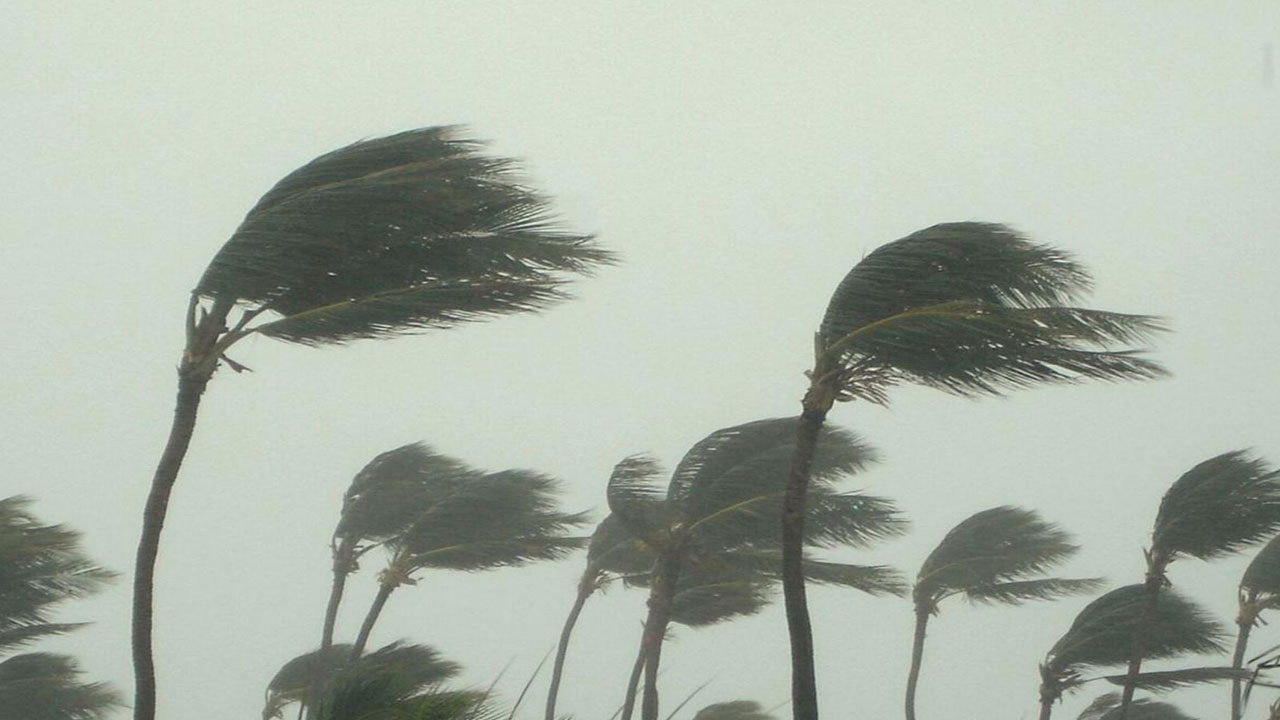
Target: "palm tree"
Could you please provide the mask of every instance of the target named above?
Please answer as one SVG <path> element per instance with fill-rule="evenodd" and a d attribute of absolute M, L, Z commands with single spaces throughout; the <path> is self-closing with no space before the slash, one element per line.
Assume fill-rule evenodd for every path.
<path fill-rule="evenodd" d="M 1141 633 L 1146 658 L 1165 659 L 1191 654 L 1219 653 L 1225 651 L 1223 628 L 1195 603 L 1175 591 L 1167 591 L 1153 613 L 1147 617 L 1144 586 L 1137 584 L 1115 589 L 1094 600 L 1079 613 L 1069 629 L 1049 651 L 1040 667 L 1040 720 L 1049 720 L 1053 704 L 1065 694 L 1090 681 L 1102 679 L 1115 684 L 1126 684 L 1128 674 L 1087 676 L 1091 670 L 1127 664 L 1135 636 Z M 1230 679 L 1233 675 L 1230 668 L 1194 668 L 1141 674 L 1135 684 L 1154 689 L 1166 689 L 1184 684 Z"/>
<path fill-rule="evenodd" d="M 1167 703 L 1139 699 L 1132 704 L 1130 716 L 1137 720 L 1194 720 L 1189 716 L 1183 713 L 1177 707 Z M 1098 697 L 1078 716 L 1077 720 L 1118 720 L 1121 694 L 1112 692 Z"/>
<path fill-rule="evenodd" d="M 1007 506 L 1001 506 L 974 514 L 953 528 L 925 560 L 918 574 L 912 593 L 916 620 L 911 662 L 906 691 L 905 712 L 907 720 L 915 720 L 915 698 L 922 660 L 928 618 L 938 614 L 941 601 L 956 595 L 965 596 L 970 602 L 1016 604 L 1027 600 L 1052 599 L 1065 595 L 1092 592 L 1101 586 L 1099 579 L 1068 579 L 1039 577 L 1075 554 L 1079 547 L 1070 543 L 1070 535 L 1055 525 L 1044 521 L 1033 511 Z"/>
<path fill-rule="evenodd" d="M 81 550 L 79 533 L 59 525 L 45 525 L 28 510 L 31 499 L 21 495 L 0 499 L 0 657 L 39 640 L 78 629 L 82 623 L 52 623 L 52 611 L 64 601 L 85 597 L 103 589 L 117 575 L 93 563 Z M 93 720 L 106 717 L 116 708 L 124 706 L 118 693 L 105 683 L 80 683 L 81 671 L 75 658 L 38 651 L 13 655 L 0 661 L 0 720 Z"/>
<path fill-rule="evenodd" d="M 425 646 L 395 642 L 352 661 L 350 644 L 338 644 L 306 653 L 286 662 L 268 684 L 262 720 L 283 717 L 283 709 L 294 702 L 302 703 L 317 685 L 323 691 L 333 683 L 341 683 L 351 676 L 383 671 L 395 672 L 399 677 L 400 683 L 415 691 L 436 687 L 440 683 L 457 675 L 461 670 L 459 665 L 443 659 L 435 649 Z"/>
<path fill-rule="evenodd" d="M 1239 610 L 1236 621 L 1238 630 L 1232 665 L 1236 669 L 1242 669 L 1250 633 L 1253 628 L 1261 622 L 1261 612 L 1280 607 L 1280 535 L 1267 543 L 1257 554 L 1246 569 L 1241 581 L 1238 594 Z M 1231 699 L 1231 720 L 1240 720 L 1243 710 L 1241 699 L 1241 683 L 1238 678 L 1232 682 Z"/>
<path fill-rule="evenodd" d="M 909 381 L 963 396 L 996 395 L 1034 385 L 1091 379 L 1118 380 L 1154 378 L 1164 373 L 1158 365 L 1128 348 L 1162 328 L 1152 317 L 1119 314 L 1069 306 L 1090 288 L 1090 275 L 1064 252 L 1032 242 L 1003 225 L 965 222 L 936 225 L 881 247 L 866 256 L 845 277 L 832 296 L 815 339 L 815 359 L 800 418 L 782 520 L 785 557 L 784 593 L 792 654 L 793 720 L 817 720 L 818 711 L 811 630 L 801 569 L 807 494 L 815 438 L 835 401 L 858 399 L 884 405 L 892 386 Z"/>
<path fill-rule="evenodd" d="M 585 538 L 565 536 L 567 531 L 584 523 L 584 514 L 560 512 L 557 506 L 558 483 L 550 477 L 528 470 L 509 470 L 488 474 L 471 471 L 433 478 L 420 486 L 421 496 L 413 502 L 419 513 L 402 533 L 383 542 L 389 554 L 388 564 L 379 574 L 379 590 L 365 618 L 352 649 L 352 657 L 358 659 L 385 604 L 396 587 L 417 584 L 416 573 L 428 569 L 475 571 L 524 565 L 534 561 L 559 559 L 585 544 Z"/>
<path fill-rule="evenodd" d="M 440 680 L 457 673 L 457 667 L 445 662 L 444 676 L 434 680 L 426 680 L 423 667 L 411 661 L 365 662 L 374 658 L 375 653 L 353 663 L 336 674 L 328 684 L 325 695 L 320 699 L 317 717 L 321 720 L 497 720 L 503 715 L 492 702 L 488 692 L 464 690 L 446 690 L 439 685 Z M 422 650 L 421 646 L 407 646 L 401 649 L 414 648 Z"/>
<path fill-rule="evenodd" d="M 178 391 L 172 428 L 154 475 L 145 508 L 135 570 L 132 643 L 136 680 L 135 719 L 154 720 L 155 679 L 151 637 L 154 566 L 170 494 L 191 438 L 201 395 L 221 362 L 238 371 L 246 368 L 225 355 L 235 343 L 253 334 L 310 346 L 338 345 L 365 338 L 378 339 L 545 307 L 564 298 L 562 274 L 588 271 L 615 258 L 586 237 L 557 229 L 546 199 L 519 182 L 513 161 L 481 155 L 480 143 L 460 137 L 457 128 L 435 126 L 357 143 L 321 156 L 284 178 L 262 197 L 208 266 L 191 294 L 186 313 L 186 339 L 178 369 Z"/>
<path fill-rule="evenodd" d="M 1144 615 L 1154 614 L 1163 587 L 1169 584 L 1166 574 L 1167 566 L 1181 556 L 1210 560 L 1231 555 L 1263 540 L 1280 529 L 1280 471 L 1272 470 L 1263 460 L 1250 457 L 1246 451 L 1233 451 L 1216 456 L 1194 466 L 1173 483 L 1161 501 L 1154 527 L 1151 546 L 1145 552 Z M 1139 675 L 1144 655 L 1144 632 L 1134 634 L 1125 685 L 1120 706 L 1120 719 L 1124 720 L 1135 689 L 1134 679 Z"/>
<path fill-rule="evenodd" d="M 649 548 L 655 559 L 649 578 L 650 593 L 642 647 L 646 656 L 642 720 L 655 720 L 657 712 L 656 681 L 663 635 L 670 620 L 672 598 L 685 570 L 740 567 L 781 576 L 782 562 L 777 520 L 783 501 L 790 459 L 795 452 L 794 417 L 758 421 L 718 430 L 693 446 L 679 463 L 665 487 L 658 480 L 660 471 L 653 461 L 635 457 L 619 465 L 608 483 L 608 503 L 620 522 Z M 829 428 L 815 437 L 816 450 L 811 469 L 815 484 L 810 518 L 812 527 L 805 544 L 815 547 L 862 546 L 903 532 L 904 524 L 889 501 L 856 493 L 839 493 L 833 488 L 836 481 L 873 460 L 871 450 L 850 433 Z M 811 558 L 801 572 L 827 573 L 835 581 L 874 593 L 895 593 L 903 589 L 895 571 L 886 568 L 824 564 Z"/>
<path fill-rule="evenodd" d="M 693 716 L 693 720 L 775 720 L 774 716 L 763 709 L 757 701 L 737 700 L 712 704 L 702 708 Z"/>

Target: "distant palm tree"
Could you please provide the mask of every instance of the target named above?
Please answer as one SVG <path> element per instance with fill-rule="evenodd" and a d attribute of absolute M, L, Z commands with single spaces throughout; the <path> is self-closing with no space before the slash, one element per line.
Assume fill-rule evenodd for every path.
<path fill-rule="evenodd" d="M 1280 529 L 1280 471 L 1273 470 L 1262 460 L 1250 457 L 1246 451 L 1233 451 L 1216 456 L 1194 466 L 1173 483 L 1162 499 L 1153 530 L 1151 547 L 1145 552 L 1147 566 L 1144 584 L 1144 617 L 1153 614 L 1168 581 L 1166 567 L 1180 556 L 1209 560 L 1231 555 L 1266 539 Z M 1132 680 L 1139 675 L 1144 657 L 1144 632 L 1137 632 L 1134 637 L 1126 676 Z M 1136 684 L 1128 680 L 1123 690 L 1119 718 L 1125 720 Z"/>
<path fill-rule="evenodd" d="M 170 435 L 155 472 L 145 508 L 134 579 L 133 652 L 136 680 L 135 719 L 155 719 L 155 677 L 151 634 L 154 567 L 170 494 L 194 430 L 201 395 L 220 363 L 245 369 L 225 355 L 236 342 L 255 334 L 310 346 L 335 345 L 366 338 L 381 338 L 545 307 L 563 298 L 563 273 L 584 272 L 615 259 L 585 236 L 557 230 L 546 199 L 519 182 L 513 161 L 482 156 L 478 142 L 461 138 L 455 128 L 434 127 L 361 142 L 321 156 L 284 178 L 262 197 L 211 262 L 192 292 L 186 315 L 186 339 L 178 369 L 178 394 Z"/>
<path fill-rule="evenodd" d="M 492 473 L 471 471 L 431 478 L 421 486 L 421 496 L 413 502 L 419 513 L 402 533 L 383 542 L 390 559 L 379 575 L 379 590 L 365 618 L 352 649 L 352 658 L 360 657 L 386 601 L 397 587 L 417 584 L 416 573 L 428 569 L 475 571 L 524 565 L 534 561 L 559 559 L 586 544 L 586 538 L 566 536 L 565 532 L 586 522 L 583 513 L 563 513 L 557 508 L 558 483 L 550 477 L 529 470 L 509 470 Z"/>
<path fill-rule="evenodd" d="M 106 717 L 123 705 L 119 693 L 104 683 L 80 683 L 78 662 L 69 656 L 39 652 L 6 655 L 33 642 L 82 627 L 82 623 L 52 623 L 52 611 L 58 604 L 99 592 L 116 576 L 96 564 L 81 551 L 79 533 L 59 525 L 45 525 L 28 510 L 31 500 L 23 495 L 0 499 L 0 659 L 0 715 L 0 720 L 93 720 Z"/>
<path fill-rule="evenodd" d="M 1065 694 L 1088 682 L 1101 679 L 1121 686 L 1126 682 L 1127 674 L 1105 675 L 1095 673 L 1100 668 L 1125 665 L 1131 655 L 1134 637 L 1142 634 L 1145 658 L 1166 659 L 1188 655 L 1225 652 L 1225 634 L 1223 628 L 1193 601 L 1172 590 L 1165 592 L 1153 615 L 1146 617 L 1144 585 L 1136 584 L 1115 589 L 1094 600 L 1079 613 L 1069 629 L 1049 651 L 1040 667 L 1040 720 L 1049 720 L 1053 705 Z M 1231 668 L 1209 667 L 1140 674 L 1135 684 L 1153 689 L 1165 689 L 1187 684 L 1231 679 Z"/>
<path fill-rule="evenodd" d="M 1176 707 L 1168 703 L 1146 700 L 1137 700 L 1131 705 L 1130 716 L 1136 720 L 1194 720 Z M 1077 720 L 1116 720 L 1120 717 L 1119 708 L 1122 694 L 1113 692 L 1098 697 L 1078 716 Z"/>
<path fill-rule="evenodd" d="M 905 712 L 907 720 L 915 720 L 915 698 L 922 661 L 927 624 L 930 617 L 938 614 L 941 601 L 960 594 L 972 602 L 1014 604 L 1029 600 L 1045 600 L 1067 595 L 1091 592 L 1102 586 L 1099 579 L 1068 579 L 1039 577 L 1074 555 L 1079 548 L 1070 542 L 1070 535 L 1055 525 L 1044 521 L 1033 511 L 1007 506 L 1000 506 L 974 514 L 953 528 L 925 560 L 918 574 L 912 593 L 916 620 L 911 662 L 906 691 Z"/>
<path fill-rule="evenodd" d="M 1065 253 L 1030 241 L 1003 225 L 966 222 L 936 225 L 875 249 L 850 271 L 834 292 L 815 338 L 815 360 L 805 396 L 783 515 L 786 611 L 792 651 L 793 720 L 817 720 L 818 711 L 811 630 L 801 569 L 810 469 L 815 439 L 835 401 L 858 399 L 885 405 L 891 386 L 914 382 L 964 396 L 994 395 L 1039 384 L 1069 382 L 1086 379 L 1121 380 L 1157 378 L 1164 370 L 1129 348 L 1162 328 L 1152 317 L 1119 314 L 1069 306 L 1091 287 L 1088 273 Z"/>
<path fill-rule="evenodd" d="M 1261 614 L 1267 610 L 1280 608 L 1280 535 L 1267 543 L 1254 558 L 1244 572 L 1239 589 L 1239 610 L 1236 621 L 1238 630 L 1232 665 L 1236 669 L 1242 669 L 1251 629 L 1261 622 Z M 1241 700 L 1241 680 L 1235 679 L 1232 684 L 1231 699 L 1231 720 L 1239 720 L 1244 712 Z"/>
<path fill-rule="evenodd" d="M 693 446 L 683 458 L 665 486 L 659 481 L 660 471 L 656 463 L 643 457 L 621 462 L 608 482 L 608 504 L 621 523 L 647 546 L 655 560 L 647 580 L 650 591 L 642 648 L 646 656 L 642 720 L 657 720 L 657 680 L 662 640 L 671 617 L 672 600 L 686 571 L 749 570 L 779 579 L 782 572 L 781 537 L 778 524 L 790 460 L 795 451 L 795 418 L 777 418 L 720 429 Z M 860 546 L 901 533 L 906 526 L 889 500 L 853 493 L 837 493 L 833 484 L 873 460 L 871 450 L 850 433 L 830 428 L 815 438 L 816 450 L 811 469 L 815 484 L 810 514 L 811 531 L 804 541 L 812 547 Z M 801 573 L 874 593 L 894 594 L 905 590 L 899 575 L 889 568 L 824 563 L 810 557 Z M 629 720 L 629 702 L 623 709 L 623 720 Z"/>

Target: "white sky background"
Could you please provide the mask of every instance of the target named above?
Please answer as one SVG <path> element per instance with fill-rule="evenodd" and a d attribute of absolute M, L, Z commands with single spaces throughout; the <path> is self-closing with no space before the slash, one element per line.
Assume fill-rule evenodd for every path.
<path fill-rule="evenodd" d="M 317 350 L 261 339 L 242 343 L 233 356 L 256 372 L 215 376 L 171 508 L 158 571 L 156 633 L 162 717 L 201 720 L 258 717 L 264 685 L 281 663 L 316 644 L 330 576 L 327 542 L 350 476 L 377 453 L 417 439 L 483 468 L 532 467 L 564 478 L 568 507 L 604 510 L 603 481 L 623 455 L 652 450 L 672 467 L 687 447 L 717 427 L 797 412 L 814 331 L 829 295 L 848 268 L 873 247 L 939 221 L 1000 221 L 1075 253 L 1096 272 L 1095 307 L 1166 315 L 1174 328 L 1155 353 L 1176 375 L 1157 384 L 1043 389 L 975 403 L 916 388 L 896 391 L 891 409 L 843 404 L 831 416 L 881 448 L 886 462 L 850 484 L 895 498 L 916 523 L 911 536 L 851 558 L 914 570 L 946 529 L 973 512 L 1006 502 L 1036 509 L 1075 532 L 1085 549 L 1064 573 L 1136 582 L 1160 495 L 1179 474 L 1205 458 L 1244 446 L 1280 463 L 1276 430 L 1280 212 L 1280 92 L 1263 59 L 1280 40 L 1280 4 L 1258 3 L 738 3 L 7 3 L 0 11 L 0 239 L 2 495 L 34 494 L 39 516 L 83 530 L 91 555 L 123 574 L 131 569 L 143 498 L 169 426 L 187 291 L 250 206 L 280 177 L 317 155 L 356 140 L 425 125 L 465 123 L 497 153 L 520 157 L 573 229 L 594 232 L 627 262 L 577 286 L 579 300 L 549 312 L 410 338 Z M 394 594 L 373 639 L 428 642 L 468 668 L 463 681 L 482 687 L 513 660 L 498 689 L 510 700 L 556 639 L 582 558 L 565 563 L 471 575 L 435 573 Z M 1038 662 L 1086 599 L 1003 609 L 948 603 L 931 629 L 919 706 L 922 718 L 1034 718 Z M 908 602 L 813 590 L 822 704 L 828 717 L 899 717 L 912 620 Z M 740 697 L 775 706 L 789 696 L 786 636 L 780 605 L 759 617 L 701 631 L 679 629 L 663 657 L 665 707 L 713 678 L 689 709 Z M 588 604 L 569 661 L 561 708 L 580 718 L 606 718 L 618 704 L 638 639 L 643 596 L 618 590 Z M 90 673 L 130 693 L 127 576 L 109 592 L 64 613 L 96 624 L 48 647 L 77 653 Z M 1231 621 L 1241 560 L 1174 564 L 1171 579 Z M 374 559 L 352 580 L 338 634 L 349 641 L 374 591 Z M 1225 716 L 1226 687 L 1170 696 L 1195 715 Z M 546 676 L 539 678 L 520 716 L 540 717 Z M 1054 717 L 1073 718 L 1093 691 L 1071 697 Z M 1253 647 L 1280 642 L 1276 628 L 1262 628 Z"/>

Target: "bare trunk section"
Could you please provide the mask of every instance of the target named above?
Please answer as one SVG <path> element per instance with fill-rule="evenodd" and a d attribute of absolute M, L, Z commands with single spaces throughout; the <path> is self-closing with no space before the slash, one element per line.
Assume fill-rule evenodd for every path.
<path fill-rule="evenodd" d="M 661 559 L 655 564 L 653 581 L 648 602 L 649 608 L 645 626 L 645 640 L 643 644 L 645 656 L 641 720 L 657 720 L 659 704 L 657 681 L 663 642 L 670 620 L 671 606 L 681 569 L 678 557 L 674 555 Z"/>
<path fill-rule="evenodd" d="M 595 579 L 593 573 L 587 572 L 579 583 L 576 599 L 564 624 L 557 649 L 557 653 L 554 662 L 546 704 L 545 720 L 555 720 L 555 712 L 559 687 L 562 679 L 563 670 L 571 635 L 584 605 L 595 589 Z"/>
<path fill-rule="evenodd" d="M 327 650 L 332 644 L 337 615 L 344 592 L 346 579 L 350 573 L 350 563 L 344 560 L 345 556 L 341 546 L 335 552 L 333 575 L 334 575 L 325 615 L 320 648 L 320 652 Z M 309 685 L 307 691 L 300 704 L 306 709 L 306 718 L 316 718 L 320 697 L 324 691 L 324 678 L 317 676 Z"/>
<path fill-rule="evenodd" d="M 911 658 L 911 663 L 906 687 L 905 706 L 905 714 L 906 720 L 916 720 L 915 703 L 918 681 L 921 669 L 926 633 L 926 628 L 930 613 L 927 607 L 916 607 L 916 619 Z"/>
<path fill-rule="evenodd" d="M 1256 613 L 1250 612 L 1250 608 L 1242 601 L 1237 623 L 1239 628 L 1233 655 L 1232 668 L 1237 671 L 1243 668 L 1249 636 L 1256 619 Z M 1239 677 L 1233 677 L 1231 688 L 1231 711 L 1230 720 L 1240 720 L 1243 709 L 1241 703 L 1241 682 Z"/>
<path fill-rule="evenodd" d="M 620 711 L 621 720 L 631 720 L 633 713 L 641 677 L 648 655 L 646 651 L 645 640 L 646 634 L 642 632 L 642 637 L 635 662 L 628 680 L 623 706 Z"/>
<path fill-rule="evenodd" d="M 394 584 L 382 583 L 376 596 L 364 620 L 352 650 L 351 661 L 359 659 L 363 653 L 373 628 L 390 595 L 397 586 Z"/>

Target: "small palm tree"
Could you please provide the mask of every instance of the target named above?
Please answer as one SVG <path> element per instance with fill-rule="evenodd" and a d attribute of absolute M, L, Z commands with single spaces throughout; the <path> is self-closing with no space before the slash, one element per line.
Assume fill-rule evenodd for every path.
<path fill-rule="evenodd" d="M 1165 572 L 1172 562 L 1182 556 L 1210 560 L 1234 554 L 1265 539 L 1280 529 L 1280 471 L 1273 470 L 1262 460 L 1250 457 L 1246 451 L 1233 451 L 1216 456 L 1194 466 L 1173 483 L 1162 499 L 1153 530 L 1151 547 L 1145 551 L 1147 565 L 1144 586 L 1144 616 L 1153 614 L 1168 580 Z M 1131 680 L 1139 675 L 1144 655 L 1144 632 L 1134 636 L 1127 674 Z M 1135 689 L 1135 682 L 1126 682 L 1120 706 L 1120 718 L 1124 720 Z"/>
<path fill-rule="evenodd" d="M 1129 716 L 1137 720 L 1194 720 L 1176 707 L 1168 703 L 1146 700 L 1137 700 L 1132 705 Z M 1078 716 L 1077 720 L 1118 720 L 1120 713 L 1121 694 L 1113 692 L 1098 697 Z"/>
<path fill-rule="evenodd" d="M 1134 637 L 1141 633 L 1146 658 L 1165 659 L 1197 654 L 1218 653 L 1225 651 L 1225 633 L 1222 627 L 1194 602 L 1171 590 L 1164 593 L 1154 613 L 1147 617 L 1144 586 L 1137 584 L 1115 589 L 1094 600 L 1079 613 L 1069 629 L 1049 651 L 1040 667 L 1040 720 L 1049 720 L 1053 706 L 1064 694 L 1099 678 L 1115 684 L 1125 684 L 1128 674 L 1112 675 L 1088 674 L 1101 668 L 1125 665 L 1131 655 Z M 1231 668 L 1193 668 L 1184 670 L 1141 674 L 1134 684 L 1155 689 L 1165 689 L 1183 684 L 1231 679 Z"/>
<path fill-rule="evenodd" d="M 483 156 L 478 142 L 461 138 L 456 128 L 432 127 L 357 143 L 322 156 L 285 177 L 262 197 L 208 266 L 193 291 L 186 311 L 186 340 L 178 369 L 178 391 L 173 423 L 147 498 L 135 569 L 132 644 L 136 681 L 135 720 L 155 719 L 155 675 L 151 636 L 154 567 L 171 491 L 193 433 L 201 395 L 220 363 L 244 370 L 225 354 L 239 341 L 254 334 L 310 346 L 338 345 L 365 338 L 378 339 L 545 307 L 562 299 L 563 273 L 585 272 L 615 259 L 586 237 L 557 229 L 546 199 L 519 181 L 513 161 Z"/>
<path fill-rule="evenodd" d="M 939 613 L 939 603 L 950 597 L 960 595 L 973 602 L 1015 604 L 1028 600 L 1042 600 L 1095 591 L 1102 583 L 1097 579 L 1070 579 L 1038 577 L 1070 558 L 1078 549 L 1064 530 L 1043 520 L 1033 511 L 1007 506 L 1000 506 L 974 514 L 953 528 L 925 560 L 918 574 L 912 593 L 916 620 L 905 706 L 907 720 L 915 720 L 915 698 L 922 661 L 928 619 Z"/>
<path fill-rule="evenodd" d="M 1152 317 L 1119 314 L 1070 306 L 1090 288 L 1089 274 L 1065 253 L 1030 241 L 1003 225 L 964 222 L 935 225 L 874 250 L 849 272 L 834 292 L 815 338 L 815 358 L 801 416 L 782 520 L 786 563 L 784 590 L 792 652 L 793 720 L 817 720 L 818 711 L 811 630 L 801 569 L 810 471 L 815 440 L 835 401 L 860 399 L 884 405 L 892 385 L 914 382 L 962 396 L 996 395 L 1034 385 L 1096 379 L 1117 381 L 1158 377 L 1164 370 L 1130 349 L 1162 328 Z"/>
<path fill-rule="evenodd" d="M 1280 535 L 1267 543 L 1254 558 L 1244 572 L 1239 588 L 1238 598 L 1239 610 L 1236 621 L 1238 629 L 1232 664 L 1234 669 L 1243 669 L 1245 655 L 1251 630 L 1261 622 L 1261 614 L 1267 610 L 1280 608 Z M 1232 684 L 1231 697 L 1231 720 L 1239 720 L 1244 712 L 1241 700 L 1241 680 L 1235 679 Z"/>
<path fill-rule="evenodd" d="M 31 500 L 23 495 L 0 499 L 0 657 L 41 639 L 65 633 L 81 627 L 82 623 L 58 623 L 51 621 L 54 608 L 65 601 L 85 597 L 102 590 L 116 575 L 92 562 L 81 550 L 79 533 L 59 525 L 45 525 L 28 510 Z M 0 720 L 94 720 L 107 717 L 114 709 L 124 706 L 118 693 L 105 683 L 81 683 L 78 662 L 72 657 L 41 652 L 14 654 L 0 661 Z"/>
<path fill-rule="evenodd" d="M 557 506 L 558 483 L 550 477 L 528 470 L 509 470 L 488 474 L 470 470 L 453 475 L 432 478 L 420 488 L 420 495 L 414 502 L 418 511 L 413 522 L 402 533 L 383 542 L 390 559 L 379 575 L 379 590 L 365 618 L 352 649 L 352 658 L 360 657 L 384 605 L 397 587 L 417 584 L 416 574 L 425 569 L 476 571 L 524 565 L 534 561 L 559 559 L 585 544 L 585 538 L 566 536 L 567 531 L 584 523 L 584 514 L 560 512 Z"/>
<path fill-rule="evenodd" d="M 657 719 L 657 675 L 661 643 L 670 620 L 672 598 L 684 572 L 703 569 L 746 568 L 779 577 L 782 571 L 781 538 L 777 528 L 787 481 L 787 470 L 796 448 L 794 417 L 752 422 L 716 431 L 689 449 L 664 488 L 656 462 L 637 457 L 620 464 L 608 482 L 608 504 L 621 523 L 647 546 L 655 559 L 649 577 L 650 596 L 642 646 L 646 654 L 642 720 Z M 850 433 L 830 428 L 815 438 L 816 450 L 811 469 L 814 480 L 810 534 L 804 539 L 810 547 L 860 546 L 901 533 L 905 525 L 889 501 L 856 493 L 837 493 L 834 484 L 874 459 L 871 450 Z M 801 572 L 828 573 L 839 581 L 873 593 L 899 593 L 904 588 L 895 571 L 879 567 L 825 565 L 810 557 Z M 622 719 L 629 720 L 627 704 Z"/>

